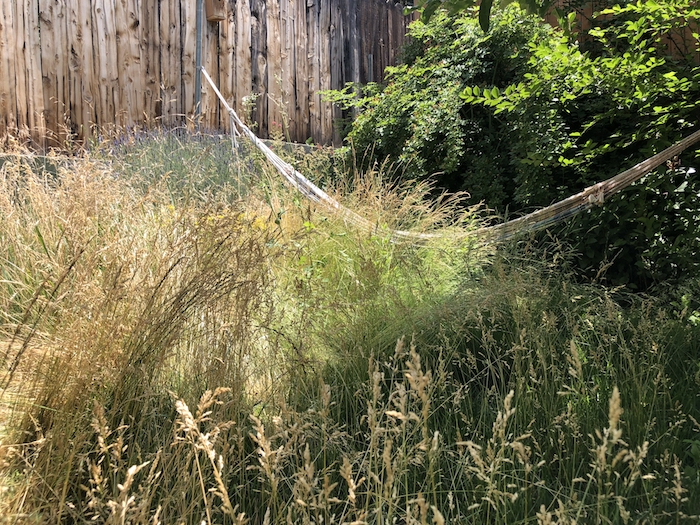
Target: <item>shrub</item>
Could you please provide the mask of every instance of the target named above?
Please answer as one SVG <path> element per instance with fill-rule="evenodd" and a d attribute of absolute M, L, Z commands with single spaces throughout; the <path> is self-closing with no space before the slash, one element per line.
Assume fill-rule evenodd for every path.
<path fill-rule="evenodd" d="M 385 87 L 371 86 L 356 104 L 361 110 L 348 137 L 358 155 L 369 163 L 388 157 L 404 164 L 410 177 L 435 179 L 439 187 L 469 192 L 472 202 L 482 201 L 499 212 L 519 213 L 550 204 L 619 173 L 686 136 L 700 118 L 699 68 L 694 59 L 698 46 L 697 33 L 673 35 L 677 53 L 668 57 L 665 35 L 698 20 L 698 10 L 691 1 L 667 3 L 641 2 L 605 12 L 613 18 L 589 33 L 588 52 L 581 52 L 574 32 L 552 29 L 514 7 L 497 12 L 491 31 L 483 35 L 471 13 L 452 18 L 437 13 L 428 23 L 414 22 L 405 64 L 391 70 Z M 697 155 L 690 150 L 662 182 L 663 170 L 637 184 L 622 196 L 614 197 L 602 212 L 596 211 L 578 219 L 570 229 L 558 230 L 580 253 L 579 266 L 592 277 L 604 272 L 610 282 L 645 289 L 655 282 L 677 278 L 694 269 L 699 247 L 700 209 L 692 167 L 699 165 Z"/>
<path fill-rule="evenodd" d="M 387 69 L 387 86 L 367 86 L 358 104 L 362 110 L 354 122 L 348 138 L 363 167 L 388 158 L 401 164 L 407 178 L 434 178 L 440 187 L 455 191 L 464 190 L 470 193 L 472 202 L 486 201 L 490 207 L 499 208 L 512 201 L 513 181 L 508 169 L 512 161 L 508 154 L 510 137 L 507 123 L 493 117 L 493 112 L 481 106 L 465 104 L 459 95 L 465 85 L 478 84 L 504 88 L 514 82 L 518 82 L 527 70 L 528 42 L 548 39 L 552 30 L 513 8 L 497 13 L 491 33 L 485 35 L 470 15 L 450 19 L 443 13 L 436 14 L 427 25 L 417 20 L 410 28 L 411 43 L 405 52 L 404 65 Z"/>

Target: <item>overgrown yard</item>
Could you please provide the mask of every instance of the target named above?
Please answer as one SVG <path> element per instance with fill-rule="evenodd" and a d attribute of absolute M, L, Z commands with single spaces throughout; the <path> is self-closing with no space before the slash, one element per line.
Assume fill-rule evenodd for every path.
<path fill-rule="evenodd" d="M 50 174 L 18 155 L 8 157 L 0 170 L 0 357 L 2 361 L 2 523 L 423 523 L 688 523 L 700 520 L 700 336 L 698 275 L 643 296 L 586 282 L 575 273 L 566 246 L 544 236 L 494 248 L 479 247 L 468 234 L 481 222 L 476 211 L 447 198 L 436 204 L 425 184 L 390 185 L 390 169 L 355 173 L 320 152 L 293 161 L 349 206 L 378 225 L 372 234 L 354 230 L 333 214 L 300 199 L 254 156 L 232 157 L 229 143 L 168 133 L 133 138 L 59 164 Z M 441 229 L 451 234 L 420 246 L 390 240 L 390 227 L 422 231 Z"/>

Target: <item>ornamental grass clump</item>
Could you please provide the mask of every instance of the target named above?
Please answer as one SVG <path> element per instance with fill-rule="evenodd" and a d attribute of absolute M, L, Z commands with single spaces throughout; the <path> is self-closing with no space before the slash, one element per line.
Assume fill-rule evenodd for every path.
<path fill-rule="evenodd" d="M 251 353 L 265 348 L 257 342 L 269 308 L 265 296 L 268 285 L 266 254 L 267 232 L 250 226 L 244 207 L 217 202 L 200 202 L 195 206 L 176 201 L 155 185 L 144 194 L 114 175 L 105 164 L 87 159 L 70 162 L 53 177 L 30 171 L 22 160 L 3 164 L 2 195 L 3 285 L 2 356 L 7 372 L 2 375 L 3 386 L 34 403 L 16 408 L 16 440 L 21 461 L 31 461 L 31 475 L 14 487 L 20 501 L 32 501 L 32 508 L 50 520 L 85 518 L 80 502 L 86 497 L 82 472 L 95 436 L 89 431 L 93 402 L 100 402 L 109 429 L 124 429 L 124 465 L 141 465 L 143 457 L 160 450 L 164 434 L 170 434 L 175 413 L 166 392 L 171 388 L 186 399 L 197 399 L 209 384 L 230 384 L 234 392 L 228 408 L 234 413 L 244 404 L 245 392 L 254 364 Z M 22 385 L 13 381 L 15 372 L 30 362 L 33 369 Z"/>

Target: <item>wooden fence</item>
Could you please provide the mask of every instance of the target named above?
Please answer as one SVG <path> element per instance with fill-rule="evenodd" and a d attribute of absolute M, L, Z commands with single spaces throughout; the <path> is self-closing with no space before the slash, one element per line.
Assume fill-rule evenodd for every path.
<path fill-rule="evenodd" d="M 68 138 L 82 140 L 94 134 L 95 130 L 159 124 L 177 126 L 193 122 L 195 84 L 196 0 L 0 0 L 0 138 L 12 133 L 41 147 L 63 145 Z M 264 137 L 284 126 L 291 140 L 302 142 L 310 138 L 321 144 L 339 141 L 332 124 L 340 115 L 339 110 L 322 101 L 318 91 L 341 88 L 347 81 L 364 82 L 382 80 L 384 68 L 395 62 L 411 17 L 404 17 L 401 6 L 385 0 L 210 0 L 223 5 L 223 21 L 204 23 L 204 65 L 240 115 L 246 115 L 245 96 L 258 96 L 249 119 L 257 123 L 257 132 Z M 227 130 L 228 121 L 209 86 L 203 86 L 202 126 Z M 593 12 L 610 0 L 587 2 L 577 15 L 583 33 L 589 28 Z M 668 36 L 669 53 L 676 53 L 679 39 L 691 31 L 686 27 L 680 35 Z"/>
<path fill-rule="evenodd" d="M 0 135 L 15 134 L 40 146 L 60 146 L 68 138 L 84 139 L 100 129 L 162 124 L 170 127 L 189 122 L 194 112 L 196 31 L 196 0 L 0 0 Z M 348 81 L 363 82 L 382 79 L 384 68 L 395 61 L 411 18 L 405 17 L 401 6 L 384 0 L 223 0 L 224 21 L 204 23 L 203 65 L 238 112 L 245 116 L 244 97 L 258 95 L 252 116 L 262 137 L 285 124 L 291 140 L 330 143 L 334 137 L 333 121 L 339 111 L 322 101 L 318 91 L 342 87 Z M 229 124 L 209 86 L 202 87 L 202 126 L 226 130 Z"/>

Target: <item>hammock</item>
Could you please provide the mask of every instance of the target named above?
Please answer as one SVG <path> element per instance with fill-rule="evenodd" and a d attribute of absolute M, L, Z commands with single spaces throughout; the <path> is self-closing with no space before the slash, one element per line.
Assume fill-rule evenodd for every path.
<path fill-rule="evenodd" d="M 478 229 L 469 234 L 486 242 L 503 241 L 525 233 L 539 231 L 565 220 L 593 207 L 602 205 L 607 198 L 629 186 L 654 169 L 700 140 L 700 129 L 676 144 L 649 158 L 627 170 L 609 179 L 591 186 L 576 194 L 554 204 L 519 218 L 499 224 Z M 231 117 L 233 140 L 239 132 L 248 137 L 290 185 L 311 201 L 325 205 L 353 224 L 368 231 L 375 231 L 375 225 L 367 219 L 348 209 L 315 185 L 288 163 L 284 161 L 257 137 L 243 122 L 226 101 L 205 69 L 202 67 L 202 73 Z M 424 241 L 442 237 L 441 233 L 423 233 L 400 230 L 391 230 L 392 238 L 419 241 Z"/>

